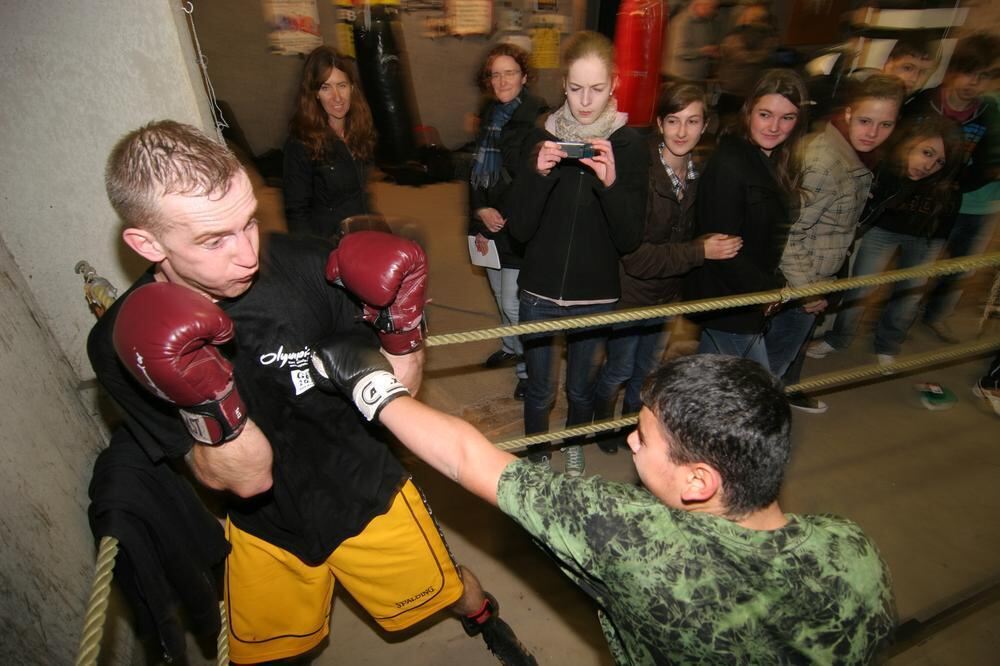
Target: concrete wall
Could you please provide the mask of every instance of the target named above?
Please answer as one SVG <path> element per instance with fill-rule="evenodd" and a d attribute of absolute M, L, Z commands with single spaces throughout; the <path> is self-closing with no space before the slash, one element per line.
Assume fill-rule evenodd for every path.
<path fill-rule="evenodd" d="M 94 458 L 105 439 L 77 393 L 81 378 L 91 376 L 83 345 L 93 319 L 82 298 L 81 279 L 72 271 L 77 260 L 85 259 L 122 288 L 137 274 L 139 265 L 124 260 L 114 215 L 107 202 L 102 181 L 104 162 L 112 145 L 122 134 L 152 119 L 171 117 L 210 128 L 210 116 L 179 1 L 88 3 L 58 0 L 41 3 L 1 0 L 0 11 L 0 97 L 3 101 L 0 142 L 4 150 L 0 166 L 0 419 L 0 540 L 3 544 L 0 574 L 0 664 L 72 664 L 93 572 L 95 548 L 86 521 L 86 490 Z M 108 622 L 109 637 L 121 641 L 104 663 L 128 663 L 131 641 L 119 619 Z"/>
<path fill-rule="evenodd" d="M 104 195 L 103 172 L 108 151 L 121 135 L 148 121 L 168 117 L 210 128 L 212 124 L 179 2 L 152 0 L 140 3 L 83 3 L 67 0 L 33 3 L 4 0 L 0 22 L 0 94 L 4 107 L 0 138 L 4 153 L 0 168 L 3 199 L 0 208 L 0 232 L 41 308 L 36 315 L 50 330 L 80 376 L 91 376 L 83 345 L 93 319 L 81 301 L 81 279 L 72 271 L 77 260 L 86 259 L 118 286 L 125 286 L 140 267 L 122 256 L 115 217 Z"/>

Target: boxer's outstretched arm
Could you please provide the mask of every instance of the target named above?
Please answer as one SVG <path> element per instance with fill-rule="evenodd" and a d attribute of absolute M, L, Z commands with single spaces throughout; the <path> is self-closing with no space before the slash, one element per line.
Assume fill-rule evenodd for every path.
<path fill-rule="evenodd" d="M 512 454 L 499 450 L 468 422 L 433 409 L 408 396 L 403 396 L 385 405 L 379 415 L 379 420 L 409 449 L 421 459 L 471 492 L 493 504 L 497 505 L 497 488 L 500 475 L 507 466 L 516 459 Z"/>
<path fill-rule="evenodd" d="M 248 419 L 240 435 L 231 441 L 215 447 L 196 443 L 185 458 L 199 482 L 212 489 L 228 491 L 245 498 L 251 497 L 270 490 L 272 483 L 271 473 L 273 458 L 272 449 L 265 435 L 252 420 Z"/>
<path fill-rule="evenodd" d="M 493 504 L 497 504 L 497 486 L 500 474 L 515 456 L 498 450 L 469 423 L 433 409 L 414 400 L 393 372 L 390 363 L 364 336 L 338 336 L 316 346 L 311 362 L 322 382 L 327 382 L 352 400 L 368 421 L 377 419 L 417 456 L 470 491 Z"/>

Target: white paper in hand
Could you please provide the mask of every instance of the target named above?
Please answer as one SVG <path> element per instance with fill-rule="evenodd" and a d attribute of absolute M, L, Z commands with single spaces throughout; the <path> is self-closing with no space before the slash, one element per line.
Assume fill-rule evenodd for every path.
<path fill-rule="evenodd" d="M 487 239 L 488 249 L 485 255 L 481 254 L 476 246 L 476 236 L 469 235 L 468 240 L 470 260 L 473 265 L 487 268 L 500 269 L 501 267 L 499 255 L 495 241 Z"/>

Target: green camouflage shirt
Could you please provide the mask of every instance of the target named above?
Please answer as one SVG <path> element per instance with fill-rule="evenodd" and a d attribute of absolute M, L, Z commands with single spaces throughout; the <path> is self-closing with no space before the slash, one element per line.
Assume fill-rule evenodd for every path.
<path fill-rule="evenodd" d="M 668 508 L 643 488 L 592 477 L 574 479 L 521 459 L 508 465 L 499 480 L 498 506 L 550 549 L 566 573 L 600 605 L 599 620 L 617 664 L 863 664 L 882 656 L 896 621 L 888 572 L 875 547 L 855 523 L 831 515 L 788 516 L 788 525 L 776 531 L 749 530 L 721 517 Z"/>

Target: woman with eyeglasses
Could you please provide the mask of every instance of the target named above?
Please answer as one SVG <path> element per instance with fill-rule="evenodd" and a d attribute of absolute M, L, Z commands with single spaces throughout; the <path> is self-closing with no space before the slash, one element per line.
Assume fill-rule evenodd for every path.
<path fill-rule="evenodd" d="M 284 148 L 283 192 L 287 227 L 290 233 L 312 235 L 329 238 L 338 232 L 343 218 L 373 212 L 367 195 L 367 179 L 372 167 L 376 136 L 370 109 L 359 86 L 354 62 L 328 46 L 320 46 L 310 53 L 304 64 L 288 138 Z"/>
<path fill-rule="evenodd" d="M 595 32 L 578 32 L 566 42 L 562 59 L 565 102 L 546 119 L 544 127 L 532 133 L 527 163 L 518 175 L 507 211 L 511 235 L 526 246 L 520 276 L 520 322 L 609 312 L 621 296 L 618 270 L 619 256 L 637 248 L 642 236 L 648 163 L 644 140 L 637 131 L 626 126 L 627 114 L 619 112 L 613 95 L 616 83 L 613 47 L 607 38 Z M 591 327 L 566 331 L 566 392 L 568 403 L 567 426 L 590 423 L 594 414 L 594 388 L 599 355 L 608 333 L 608 327 Z M 524 406 L 525 434 L 547 433 L 556 390 L 554 332 L 522 335 L 528 378 Z M 586 462 L 578 440 L 564 442 L 567 475 L 582 476 Z M 548 463 L 548 453 L 536 449 L 528 456 L 537 462 Z"/>
<path fill-rule="evenodd" d="M 478 84 L 488 98 L 479 115 L 479 131 L 476 143 L 476 152 L 470 175 L 468 196 L 470 217 L 469 234 L 475 237 L 476 250 L 486 256 L 490 240 L 494 242 L 500 259 L 500 268 L 486 268 L 487 277 L 498 307 L 502 325 L 518 324 L 518 279 L 523 253 L 523 245 L 512 239 L 503 213 L 513 182 L 524 162 L 523 147 L 526 138 L 547 108 L 545 101 L 530 93 L 526 87 L 531 73 L 528 66 L 528 54 L 516 45 L 503 43 L 495 46 L 489 51 L 478 73 Z M 492 368 L 514 363 L 517 382 L 514 392 L 515 399 L 523 399 L 527 375 L 519 336 L 506 336 L 501 339 L 501 347 L 486 360 L 485 367 Z"/>

